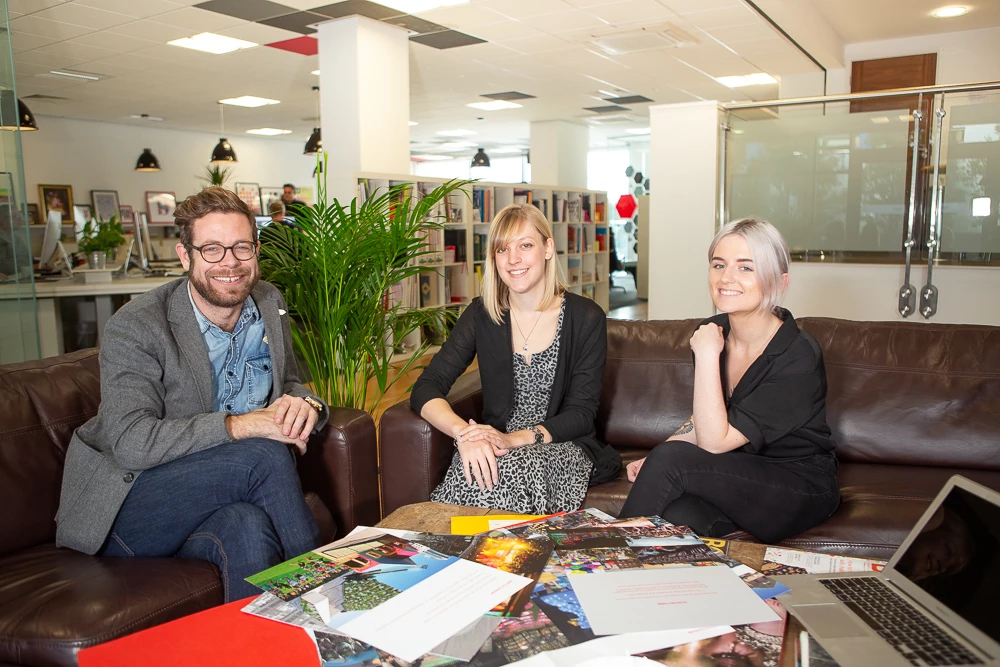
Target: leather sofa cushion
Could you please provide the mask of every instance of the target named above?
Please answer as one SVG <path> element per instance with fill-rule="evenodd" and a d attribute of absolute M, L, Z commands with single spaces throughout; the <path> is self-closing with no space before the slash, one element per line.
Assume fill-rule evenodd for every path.
<path fill-rule="evenodd" d="M 25 664 L 76 665 L 76 651 L 122 635 L 157 625 L 223 603 L 223 588 L 215 566 L 205 561 L 171 558 L 147 559 L 99 558 L 45 544 L 0 557 L 0 631 L 0 661 Z"/>

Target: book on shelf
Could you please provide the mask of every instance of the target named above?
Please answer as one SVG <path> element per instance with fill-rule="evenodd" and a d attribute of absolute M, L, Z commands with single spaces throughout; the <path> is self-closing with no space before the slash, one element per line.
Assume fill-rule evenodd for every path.
<path fill-rule="evenodd" d="M 474 252 L 473 257 L 474 261 L 484 261 L 486 251 L 488 235 L 484 233 L 477 233 L 479 232 L 473 234 L 474 242 Z"/>
<path fill-rule="evenodd" d="M 531 204 L 533 203 L 531 190 L 521 189 L 515 189 L 513 192 L 513 203 L 518 204 Z"/>
<path fill-rule="evenodd" d="M 543 216 L 547 218 L 548 216 L 548 201 L 545 199 L 535 199 L 531 203 L 541 211 Z"/>
<path fill-rule="evenodd" d="M 492 220 L 492 194 L 491 190 L 473 190 L 473 222 L 488 223 Z"/>
<path fill-rule="evenodd" d="M 440 305 L 441 302 L 438 285 L 438 275 L 432 271 L 419 274 L 420 307 L 428 307 Z"/>
<path fill-rule="evenodd" d="M 577 196 L 566 201 L 566 206 L 564 219 L 568 222 L 581 222 L 581 199 Z"/>
<path fill-rule="evenodd" d="M 582 221 L 585 222 L 591 222 L 590 203 L 590 195 L 588 194 L 581 195 Z"/>
<path fill-rule="evenodd" d="M 606 228 L 600 227 L 596 229 L 595 240 L 597 247 L 597 251 L 603 252 L 607 250 L 607 233 Z"/>
<path fill-rule="evenodd" d="M 451 262 L 466 262 L 466 229 L 446 229 L 444 232 L 444 244 L 445 248 L 454 247 L 454 257 Z"/>
<path fill-rule="evenodd" d="M 605 222 L 605 218 L 606 202 L 596 202 L 594 209 L 594 222 Z"/>
<path fill-rule="evenodd" d="M 572 257 L 567 259 L 568 272 L 569 285 L 578 285 L 581 281 L 581 259 Z"/>
<path fill-rule="evenodd" d="M 567 226 L 567 252 L 571 254 L 579 253 L 579 247 L 578 228 L 574 226 Z"/>

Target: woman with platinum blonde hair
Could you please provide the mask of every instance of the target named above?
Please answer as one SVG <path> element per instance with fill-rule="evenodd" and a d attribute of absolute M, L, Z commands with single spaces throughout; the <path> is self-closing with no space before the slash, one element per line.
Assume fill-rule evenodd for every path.
<path fill-rule="evenodd" d="M 695 366 L 693 415 L 645 458 L 627 465 L 628 480 L 635 482 L 620 516 L 658 515 L 676 524 L 688 525 L 700 535 L 721 536 L 740 528 L 769 544 L 799 533 L 830 517 L 840 504 L 835 446 L 826 418 L 826 378 L 822 353 L 814 338 L 799 329 L 790 313 L 777 305 L 788 287 L 790 258 L 787 244 L 774 226 L 764 220 L 742 219 L 725 225 L 714 238 L 708 252 L 710 294 L 719 314 L 702 322 L 690 340 Z"/>
<path fill-rule="evenodd" d="M 594 421 L 600 399 L 606 355 L 606 319 L 603 310 L 591 300 L 566 291 L 557 271 L 558 260 L 550 224 L 534 205 L 514 204 L 499 211 L 489 229 L 481 294 L 465 309 L 448 338 L 414 385 L 410 406 L 434 427 L 453 438 L 455 449 L 443 482 L 430 494 L 433 501 L 539 514 L 575 510 L 581 505 L 590 484 L 615 479 L 622 464 L 616 450 L 596 440 Z M 482 419 L 465 421 L 453 411 L 445 396 L 477 355 L 482 385 Z"/>

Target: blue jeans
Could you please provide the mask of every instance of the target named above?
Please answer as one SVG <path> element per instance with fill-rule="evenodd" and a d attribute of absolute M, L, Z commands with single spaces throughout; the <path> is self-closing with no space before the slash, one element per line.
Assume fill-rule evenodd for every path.
<path fill-rule="evenodd" d="M 255 438 L 224 444 L 186 456 L 145 471 L 137 477 L 116 518 L 107 541 L 98 555 L 117 557 L 176 557 L 208 560 L 217 566 L 221 574 L 226 602 L 261 593 L 260 589 L 247 582 L 243 578 L 318 547 L 319 530 L 303 496 L 293 457 L 286 445 L 269 439 Z"/>

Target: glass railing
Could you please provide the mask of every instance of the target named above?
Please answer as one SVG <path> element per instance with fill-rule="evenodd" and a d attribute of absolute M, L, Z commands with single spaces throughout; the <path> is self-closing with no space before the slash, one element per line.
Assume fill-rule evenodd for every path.
<path fill-rule="evenodd" d="M 804 99 L 722 105 L 726 113 L 725 173 L 720 200 L 723 220 L 757 216 L 770 220 L 783 232 L 797 261 L 1000 265 L 1000 81 L 962 86 L 946 86 Z"/>
<path fill-rule="evenodd" d="M 31 221 L 26 203 L 20 132 L 18 126 L 20 114 L 14 79 L 13 62 L 6 0 L 0 0 L 0 125 L 5 129 L 0 129 L 0 364 L 39 358 L 39 347 L 33 274 L 32 243 L 29 227 Z"/>

